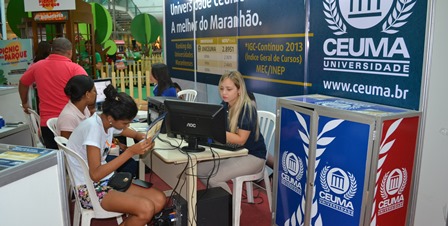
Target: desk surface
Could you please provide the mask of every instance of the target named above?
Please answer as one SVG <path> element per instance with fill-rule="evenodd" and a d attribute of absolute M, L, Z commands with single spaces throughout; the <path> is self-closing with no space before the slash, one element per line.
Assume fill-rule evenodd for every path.
<path fill-rule="evenodd" d="M 188 155 L 198 161 L 210 160 L 218 158 L 228 158 L 233 157 L 244 156 L 248 154 L 248 150 L 244 148 L 237 151 L 230 151 L 216 148 L 212 148 L 215 155 L 214 157 L 212 152 L 209 147 L 204 147 L 207 149 L 203 152 L 189 152 L 188 154 L 180 152 L 177 147 L 180 145 L 182 147 L 187 145 L 187 142 L 174 138 L 170 138 L 165 134 L 159 134 L 160 139 L 156 139 L 155 142 L 154 153 L 162 160 L 167 163 L 173 163 L 177 164 L 181 163 L 185 163 L 189 160 Z M 131 123 L 131 128 L 137 131 L 142 132 L 146 131 L 148 127 L 147 123 Z M 170 142 L 174 147 L 173 147 L 161 140 L 166 140 Z"/>
<path fill-rule="evenodd" d="M 233 157 L 244 156 L 248 154 L 248 149 L 241 149 L 237 151 L 230 151 L 214 148 L 213 149 L 213 153 L 207 146 L 205 151 L 201 152 L 195 152 L 183 153 L 178 150 L 177 146 L 181 145 L 181 147 L 187 145 L 186 142 L 179 139 L 174 138 L 170 138 L 165 134 L 159 134 L 160 139 L 156 139 L 155 147 L 154 148 L 154 152 L 159 158 L 168 163 L 176 163 L 174 164 L 184 163 L 188 162 L 189 158 L 193 158 L 198 161 L 210 160 L 214 159 L 223 158 L 228 158 Z M 162 139 L 169 141 L 174 147 L 160 140 Z"/>
<path fill-rule="evenodd" d="M 21 131 L 29 130 L 29 125 L 27 124 L 20 124 L 16 126 L 5 126 L 0 129 L 0 138 L 1 138 L 12 135 L 13 134 L 17 133 Z"/>

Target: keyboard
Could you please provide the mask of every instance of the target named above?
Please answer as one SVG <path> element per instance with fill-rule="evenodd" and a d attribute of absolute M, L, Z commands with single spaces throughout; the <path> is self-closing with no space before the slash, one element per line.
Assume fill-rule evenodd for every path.
<path fill-rule="evenodd" d="M 244 148 L 245 147 L 237 144 L 225 143 L 227 144 L 215 143 L 203 143 L 201 145 L 213 148 L 221 149 L 231 151 L 236 151 L 240 150 Z"/>

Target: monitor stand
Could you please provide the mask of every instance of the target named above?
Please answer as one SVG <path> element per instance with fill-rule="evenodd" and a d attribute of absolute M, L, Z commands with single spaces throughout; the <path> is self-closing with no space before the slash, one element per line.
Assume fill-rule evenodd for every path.
<path fill-rule="evenodd" d="M 205 148 L 203 147 L 199 147 L 198 144 L 198 138 L 196 137 L 190 137 L 186 138 L 188 145 L 189 146 L 185 146 L 180 149 L 185 152 L 201 152 L 205 151 Z"/>

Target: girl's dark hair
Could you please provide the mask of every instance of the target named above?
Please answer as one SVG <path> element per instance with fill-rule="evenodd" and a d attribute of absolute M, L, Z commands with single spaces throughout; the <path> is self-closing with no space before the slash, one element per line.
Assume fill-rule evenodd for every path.
<path fill-rule="evenodd" d="M 173 87 L 179 90 L 180 92 L 182 89 L 178 83 L 174 82 L 173 85 Z"/>
<path fill-rule="evenodd" d="M 70 98 L 71 102 L 75 103 L 81 100 L 82 98 L 86 93 L 86 92 L 91 91 L 94 86 L 94 82 L 91 77 L 90 77 L 86 75 L 77 75 L 73 77 L 72 77 L 67 83 L 64 89 L 64 93 Z"/>
<path fill-rule="evenodd" d="M 151 73 L 157 81 L 158 91 L 157 96 L 161 96 L 162 93 L 168 88 L 172 87 L 173 85 L 173 83 L 170 76 L 168 72 L 168 66 L 165 64 L 161 63 L 157 63 L 152 65 Z"/>
<path fill-rule="evenodd" d="M 127 94 L 123 92 L 118 92 L 111 84 L 106 87 L 104 91 L 106 98 L 102 105 L 102 111 L 105 115 L 109 115 L 115 120 L 133 120 L 137 114 L 138 110 L 137 106 L 135 102 L 132 97 Z"/>
<path fill-rule="evenodd" d="M 39 41 L 37 48 L 34 60 L 32 61 L 35 63 L 43 59 L 44 59 L 50 55 L 51 51 L 51 46 L 49 42 L 45 41 L 41 41 L 40 43 Z"/>

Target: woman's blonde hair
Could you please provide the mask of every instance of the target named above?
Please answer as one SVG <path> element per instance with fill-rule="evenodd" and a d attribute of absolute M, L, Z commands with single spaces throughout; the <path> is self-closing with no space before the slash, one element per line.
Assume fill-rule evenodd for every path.
<path fill-rule="evenodd" d="M 231 71 L 233 72 L 226 73 L 222 75 L 219 81 L 219 88 L 221 88 L 222 82 L 226 79 L 230 79 L 235 85 L 238 90 L 238 98 L 233 106 L 229 109 L 228 116 L 228 121 L 230 132 L 235 133 L 237 132 L 239 126 L 238 123 L 239 116 L 242 110 L 245 115 L 245 111 L 249 111 L 250 121 L 253 121 L 252 117 L 255 115 L 253 111 L 257 109 L 254 104 L 248 95 L 247 91 L 243 77 L 241 73 L 237 71 Z M 259 134 L 259 130 L 258 119 L 256 119 L 256 128 L 255 140 L 258 140 Z"/>

